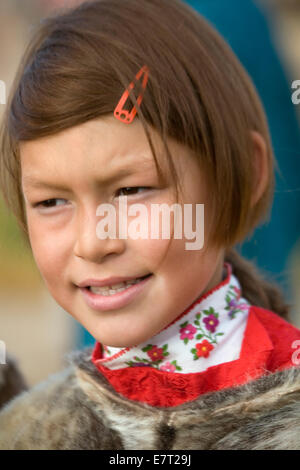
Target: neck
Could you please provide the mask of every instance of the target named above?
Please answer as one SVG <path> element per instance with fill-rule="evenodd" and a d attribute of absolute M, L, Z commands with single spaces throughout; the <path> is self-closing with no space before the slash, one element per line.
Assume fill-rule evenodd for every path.
<path fill-rule="evenodd" d="M 208 284 L 203 292 L 202 291 L 201 297 L 205 296 L 205 295 L 211 291 L 216 287 L 223 281 L 226 279 L 227 273 L 226 263 L 224 261 L 224 255 L 221 255 L 221 257 L 217 264 L 216 268 Z"/>

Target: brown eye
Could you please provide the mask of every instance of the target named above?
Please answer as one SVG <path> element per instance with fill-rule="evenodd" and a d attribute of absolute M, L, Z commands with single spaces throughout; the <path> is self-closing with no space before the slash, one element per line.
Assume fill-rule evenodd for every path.
<path fill-rule="evenodd" d="M 60 204 L 56 204 L 57 201 L 62 201 L 64 204 L 65 200 L 64 199 L 60 199 L 54 198 L 55 199 L 50 199 L 42 201 L 37 204 L 36 203 L 36 207 L 50 208 L 59 206 L 61 203 Z"/>
<path fill-rule="evenodd" d="M 143 189 L 141 190 L 148 189 L 152 189 L 148 187 L 125 187 L 120 189 L 119 189 L 117 193 L 118 196 L 128 196 L 133 195 L 138 193 L 138 190 Z"/>
<path fill-rule="evenodd" d="M 39 205 L 43 207 L 53 207 L 54 204 L 56 200 L 54 199 L 50 199 L 48 200 L 42 201 Z"/>

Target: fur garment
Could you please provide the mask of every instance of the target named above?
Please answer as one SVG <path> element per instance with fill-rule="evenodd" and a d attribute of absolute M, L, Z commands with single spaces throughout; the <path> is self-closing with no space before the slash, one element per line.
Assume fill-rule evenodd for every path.
<path fill-rule="evenodd" d="M 51 376 L 45 381 L 11 400 L 0 412 L 0 449 L 43 449 L 142 450 L 153 449 L 157 450 L 248 449 L 300 450 L 300 367 L 294 367 L 281 371 L 267 374 L 244 385 L 202 395 L 194 400 L 175 407 L 161 408 L 130 400 L 118 394 L 100 373 L 91 361 L 92 348 L 87 348 L 82 351 L 73 352 L 67 356 L 68 366 L 63 371 Z"/>
<path fill-rule="evenodd" d="M 0 409 L 8 402 L 23 391 L 27 390 L 28 388 L 26 381 L 19 369 L 16 359 L 12 355 L 7 355 L 5 364 L 0 364 Z"/>

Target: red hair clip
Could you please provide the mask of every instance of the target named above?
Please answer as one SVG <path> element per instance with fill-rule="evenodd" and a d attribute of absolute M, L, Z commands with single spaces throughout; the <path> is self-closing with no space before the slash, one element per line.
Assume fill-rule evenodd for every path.
<path fill-rule="evenodd" d="M 129 96 L 129 92 L 135 87 L 135 83 L 131 82 L 130 84 L 123 94 L 119 102 L 114 111 L 114 116 L 119 120 L 124 123 L 128 124 L 132 123 L 133 120 L 137 112 L 136 106 L 134 106 L 130 112 L 123 108 Z M 143 94 L 146 88 L 149 76 L 149 70 L 147 66 L 143 66 L 137 74 L 136 77 L 136 81 L 139 81 L 143 75 L 142 84 L 142 91 L 137 99 L 137 105 L 140 106 L 143 98 Z"/>

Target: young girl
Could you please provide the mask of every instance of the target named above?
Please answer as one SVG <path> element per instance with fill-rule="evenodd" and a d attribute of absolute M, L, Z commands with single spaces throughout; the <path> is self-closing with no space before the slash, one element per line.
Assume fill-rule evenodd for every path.
<path fill-rule="evenodd" d="M 253 265 L 241 258 L 233 248 L 267 217 L 273 193 L 273 156 L 265 116 L 251 81 L 227 45 L 201 17 L 177 0 L 96 0 L 42 22 L 23 58 L 10 98 L 2 128 L 1 175 L 3 194 L 29 240 L 37 264 L 50 293 L 63 308 L 79 321 L 97 340 L 94 348 L 72 353 L 69 367 L 7 403 L 0 415 L 0 449 L 300 449 L 300 410 L 299 331 L 286 321 L 288 311 L 277 288 L 262 279 Z M 186 220 L 194 219 L 199 205 L 204 205 L 204 247 L 188 250 L 186 236 L 150 237 L 151 211 L 155 205 L 169 207 L 178 203 Z M 126 236 L 98 236 L 103 207 L 114 208 L 119 229 L 134 222 L 134 205 L 144 208 L 138 222 L 148 237 L 137 237 L 138 227 Z"/>

